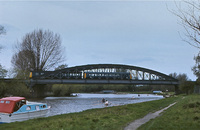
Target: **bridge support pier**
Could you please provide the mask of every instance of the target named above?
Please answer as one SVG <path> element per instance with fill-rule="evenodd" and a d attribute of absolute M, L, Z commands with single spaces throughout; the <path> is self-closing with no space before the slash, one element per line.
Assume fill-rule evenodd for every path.
<path fill-rule="evenodd" d="M 178 94 L 180 94 L 179 85 L 175 85 L 175 92 L 176 96 Z"/>
<path fill-rule="evenodd" d="M 32 93 L 32 97 L 37 98 L 45 97 L 44 96 L 44 94 L 45 90 L 44 92 L 45 85 L 35 85 L 33 86 L 32 87 L 32 91 L 33 89 Z"/>

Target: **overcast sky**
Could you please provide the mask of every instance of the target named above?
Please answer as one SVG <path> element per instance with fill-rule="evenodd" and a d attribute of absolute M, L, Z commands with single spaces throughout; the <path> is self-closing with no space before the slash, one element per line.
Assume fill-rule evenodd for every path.
<path fill-rule="evenodd" d="M 194 80 L 197 78 L 192 74 L 191 67 L 195 64 L 193 57 L 198 54 L 198 49 L 195 48 L 182 41 L 179 33 L 183 32 L 182 26 L 178 24 L 178 18 L 168 11 L 167 6 L 171 9 L 175 9 L 174 1 L 101 1 L 83 1 L 62 1 L 58 2 L 54 1 L 45 1 L 47 2 L 35 1 L 30 2 L 22 1 L 9 1 L 0 1 L 0 25 L 2 25 L 6 28 L 7 34 L 0 36 L 0 44 L 4 47 L 1 51 L 0 56 L 0 63 L 7 69 L 11 68 L 11 58 L 14 53 L 13 50 L 13 46 L 25 36 L 25 34 L 31 32 L 35 29 L 48 29 L 60 35 L 62 39 L 62 45 L 65 49 L 65 53 L 66 59 L 65 64 L 72 66 L 91 64 L 101 64 L 105 63 L 112 64 L 123 64 L 137 66 L 147 68 L 167 74 L 175 72 L 178 73 L 186 73 L 190 79 Z"/>

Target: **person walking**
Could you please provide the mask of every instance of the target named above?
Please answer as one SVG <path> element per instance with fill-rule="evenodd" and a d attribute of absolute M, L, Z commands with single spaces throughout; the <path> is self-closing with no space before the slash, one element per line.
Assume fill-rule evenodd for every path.
<path fill-rule="evenodd" d="M 103 103 L 105 103 L 105 99 L 103 97 L 102 102 Z"/>

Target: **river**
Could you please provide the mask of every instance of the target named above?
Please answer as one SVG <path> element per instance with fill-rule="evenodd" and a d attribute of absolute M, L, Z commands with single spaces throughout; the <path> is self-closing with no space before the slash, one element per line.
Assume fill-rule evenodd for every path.
<path fill-rule="evenodd" d="M 56 115 L 69 113 L 80 112 L 88 109 L 101 108 L 107 107 L 101 101 L 103 98 L 109 101 L 109 103 L 108 107 L 113 106 L 123 105 L 149 101 L 154 100 L 158 100 L 163 98 L 163 96 L 161 96 L 150 94 L 107 94 L 91 94 L 81 93 L 76 95 L 79 95 L 75 97 L 46 97 L 46 98 L 41 100 L 37 100 L 37 102 L 40 102 L 47 103 L 51 108 L 47 115 L 48 116 L 52 116 Z"/>

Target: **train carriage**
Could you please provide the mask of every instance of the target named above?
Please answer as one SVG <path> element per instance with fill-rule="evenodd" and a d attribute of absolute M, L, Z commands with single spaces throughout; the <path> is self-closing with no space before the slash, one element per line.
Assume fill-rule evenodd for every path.
<path fill-rule="evenodd" d="M 130 73 L 126 72 L 84 72 L 83 77 L 85 79 L 112 79 L 125 80 L 132 79 L 132 77 Z"/>

